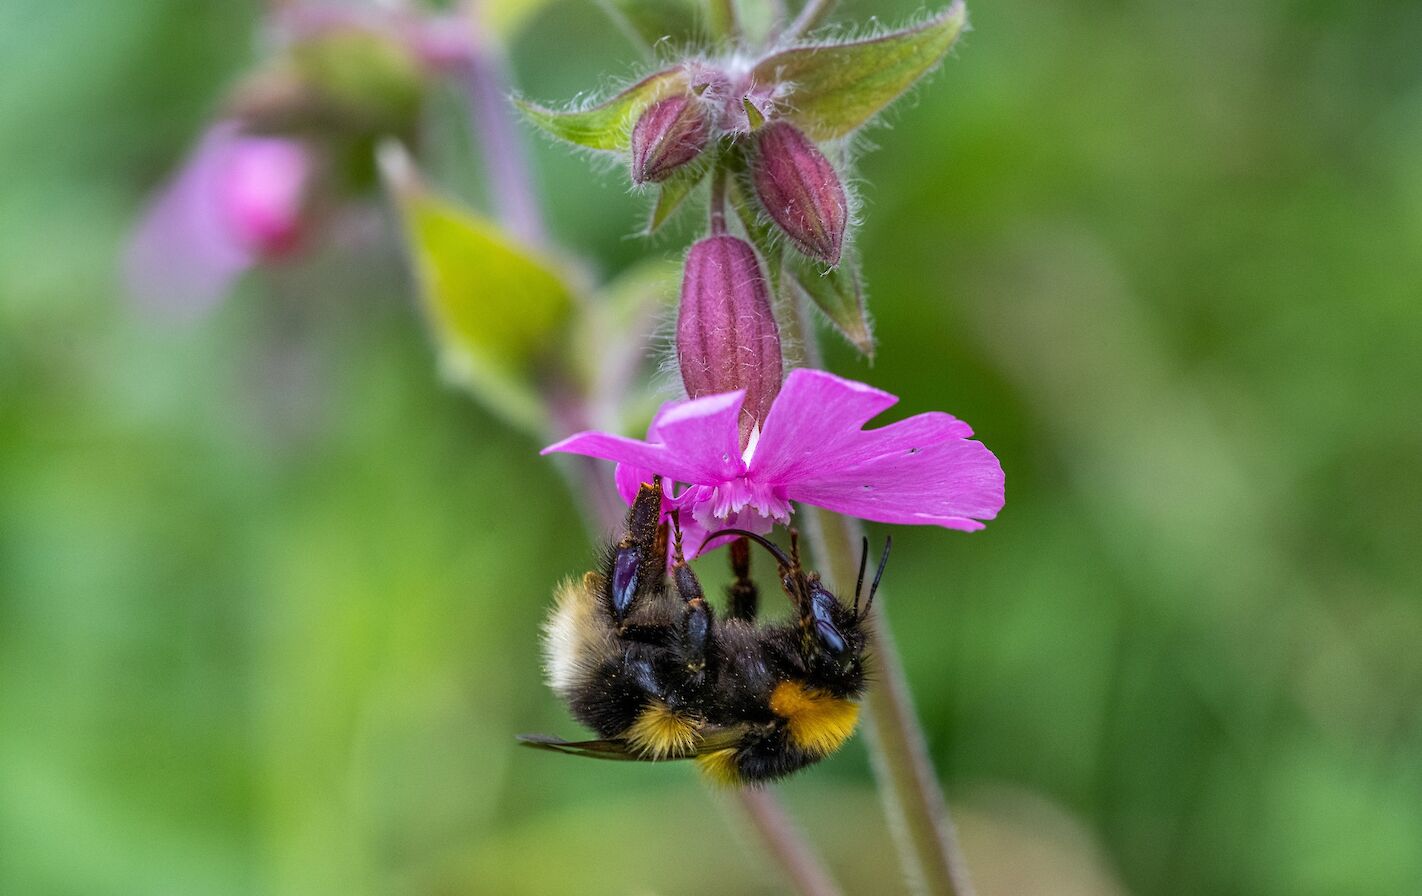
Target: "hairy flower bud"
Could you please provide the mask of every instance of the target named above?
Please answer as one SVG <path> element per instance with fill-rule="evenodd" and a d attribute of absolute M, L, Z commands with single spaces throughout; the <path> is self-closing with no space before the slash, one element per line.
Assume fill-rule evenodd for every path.
<path fill-rule="evenodd" d="M 711 130 L 710 118 L 701 102 L 689 93 L 665 99 L 653 104 L 644 111 L 634 127 L 631 140 L 631 174 L 633 183 L 662 182 L 679 168 L 695 159 L 707 145 Z"/>
<path fill-rule="evenodd" d="M 702 240 L 692 245 L 685 265 L 677 327 L 677 355 L 684 385 L 691 398 L 744 389 L 745 393 L 740 420 L 740 442 L 744 448 L 754 427 L 762 425 L 781 386 L 783 362 L 779 332 L 770 303 L 769 289 L 752 245 L 736 237 L 721 235 Z"/>
<path fill-rule="evenodd" d="M 804 254 L 836 266 L 841 256 L 848 215 L 845 190 L 833 166 L 808 137 L 788 121 L 775 121 L 757 131 L 752 172 L 756 192 L 767 213 Z"/>

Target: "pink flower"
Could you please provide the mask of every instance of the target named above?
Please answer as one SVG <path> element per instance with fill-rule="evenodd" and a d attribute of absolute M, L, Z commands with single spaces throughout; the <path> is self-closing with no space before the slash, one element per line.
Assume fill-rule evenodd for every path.
<path fill-rule="evenodd" d="M 133 234 L 124 259 L 124 271 L 129 291 L 142 302 L 171 309 L 197 310 L 219 301 L 237 276 L 255 264 L 283 257 L 295 249 L 303 233 L 303 211 L 314 162 L 302 143 L 287 138 L 246 136 L 235 121 L 222 121 L 210 127 L 173 179 L 156 196 Z"/>
<path fill-rule="evenodd" d="M 666 404 L 652 423 L 646 442 L 600 432 L 581 432 L 545 449 L 542 453 L 569 452 L 618 462 L 618 488 L 629 504 L 638 484 L 660 473 L 669 484 L 665 510 L 680 509 L 688 557 L 700 549 L 706 532 L 730 526 L 763 533 L 790 518 L 791 502 L 802 502 L 871 521 L 931 525 L 974 532 L 995 516 L 1004 503 L 1004 475 L 996 457 L 972 436 L 970 426 L 943 412 L 923 413 L 877 429 L 865 430 L 864 425 L 898 401 L 894 395 L 822 371 L 801 369 L 791 372 L 770 409 L 762 429 L 754 433 L 744 452 L 739 449 L 738 428 L 743 392 L 734 392 Z"/>

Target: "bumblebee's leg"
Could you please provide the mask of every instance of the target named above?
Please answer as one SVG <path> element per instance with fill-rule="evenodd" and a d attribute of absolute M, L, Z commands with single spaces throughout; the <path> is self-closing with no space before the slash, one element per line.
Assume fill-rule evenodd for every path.
<path fill-rule="evenodd" d="M 674 547 L 674 562 L 672 577 L 683 603 L 683 616 L 677 628 L 673 649 L 684 663 L 687 672 L 694 678 L 700 678 L 705 669 L 708 647 L 712 637 L 713 617 L 711 607 L 707 602 L 698 579 L 685 560 L 682 552 L 681 531 L 673 514 Z"/>
<path fill-rule="evenodd" d="M 735 581 L 727 588 L 728 602 L 727 618 L 753 622 L 758 612 L 758 589 L 750 578 L 750 552 L 748 539 L 741 537 L 731 542 L 729 549 L 730 562 Z"/>
<path fill-rule="evenodd" d="M 660 594 L 665 585 L 665 536 L 661 534 L 659 524 L 662 496 L 660 477 L 655 477 L 652 483 L 642 485 L 628 513 L 625 534 L 613 547 L 609 557 L 606 578 L 608 584 L 605 596 L 607 611 L 619 626 L 625 620 L 639 596 Z"/>

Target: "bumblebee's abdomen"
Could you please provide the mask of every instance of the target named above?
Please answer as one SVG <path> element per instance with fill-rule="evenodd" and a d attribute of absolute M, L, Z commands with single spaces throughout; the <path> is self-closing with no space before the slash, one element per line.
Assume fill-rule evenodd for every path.
<path fill-rule="evenodd" d="M 619 737 L 637 722 L 651 700 L 646 690 L 642 688 L 635 674 L 630 674 L 625 664 L 619 658 L 604 661 L 597 670 L 564 694 L 572 714 L 582 723 L 606 738 Z"/>
<path fill-rule="evenodd" d="M 749 730 L 736 746 L 705 754 L 698 759 L 699 766 L 713 780 L 726 785 L 754 785 L 783 777 L 819 761 L 839 748 L 851 735 L 857 722 L 859 707 L 855 701 L 832 696 L 795 681 L 782 681 L 772 690 L 769 705 L 776 718 L 774 724 Z"/>
<path fill-rule="evenodd" d="M 789 742 L 796 748 L 821 757 L 834 752 L 851 736 L 857 723 L 859 708 L 857 703 L 845 698 L 833 696 L 795 681 L 781 681 L 773 690 L 769 701 L 771 709 L 777 716 L 785 719 Z"/>

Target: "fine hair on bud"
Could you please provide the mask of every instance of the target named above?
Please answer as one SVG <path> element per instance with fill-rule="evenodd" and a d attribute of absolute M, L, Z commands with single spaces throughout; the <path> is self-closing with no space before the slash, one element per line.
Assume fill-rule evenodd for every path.
<path fill-rule="evenodd" d="M 783 120 L 769 123 L 756 132 L 751 173 L 757 197 L 769 217 L 802 254 L 833 266 L 838 264 L 842 254 L 849 217 L 848 199 L 838 172 L 810 138 L 792 124 Z"/>
<path fill-rule="evenodd" d="M 638 118 L 631 136 L 631 176 L 634 184 L 655 183 L 663 181 L 699 156 L 709 141 L 712 128 L 711 117 L 700 99 L 690 94 L 681 94 L 653 103 Z"/>
<path fill-rule="evenodd" d="M 744 449 L 753 430 L 763 423 L 780 388 L 783 374 L 783 355 L 779 330 L 772 309 L 768 284 L 754 249 L 748 242 L 733 236 L 717 234 L 692 245 L 685 264 L 676 332 L 676 352 L 683 383 L 690 398 L 741 390 L 745 392 L 740 421 L 740 443 Z"/>

